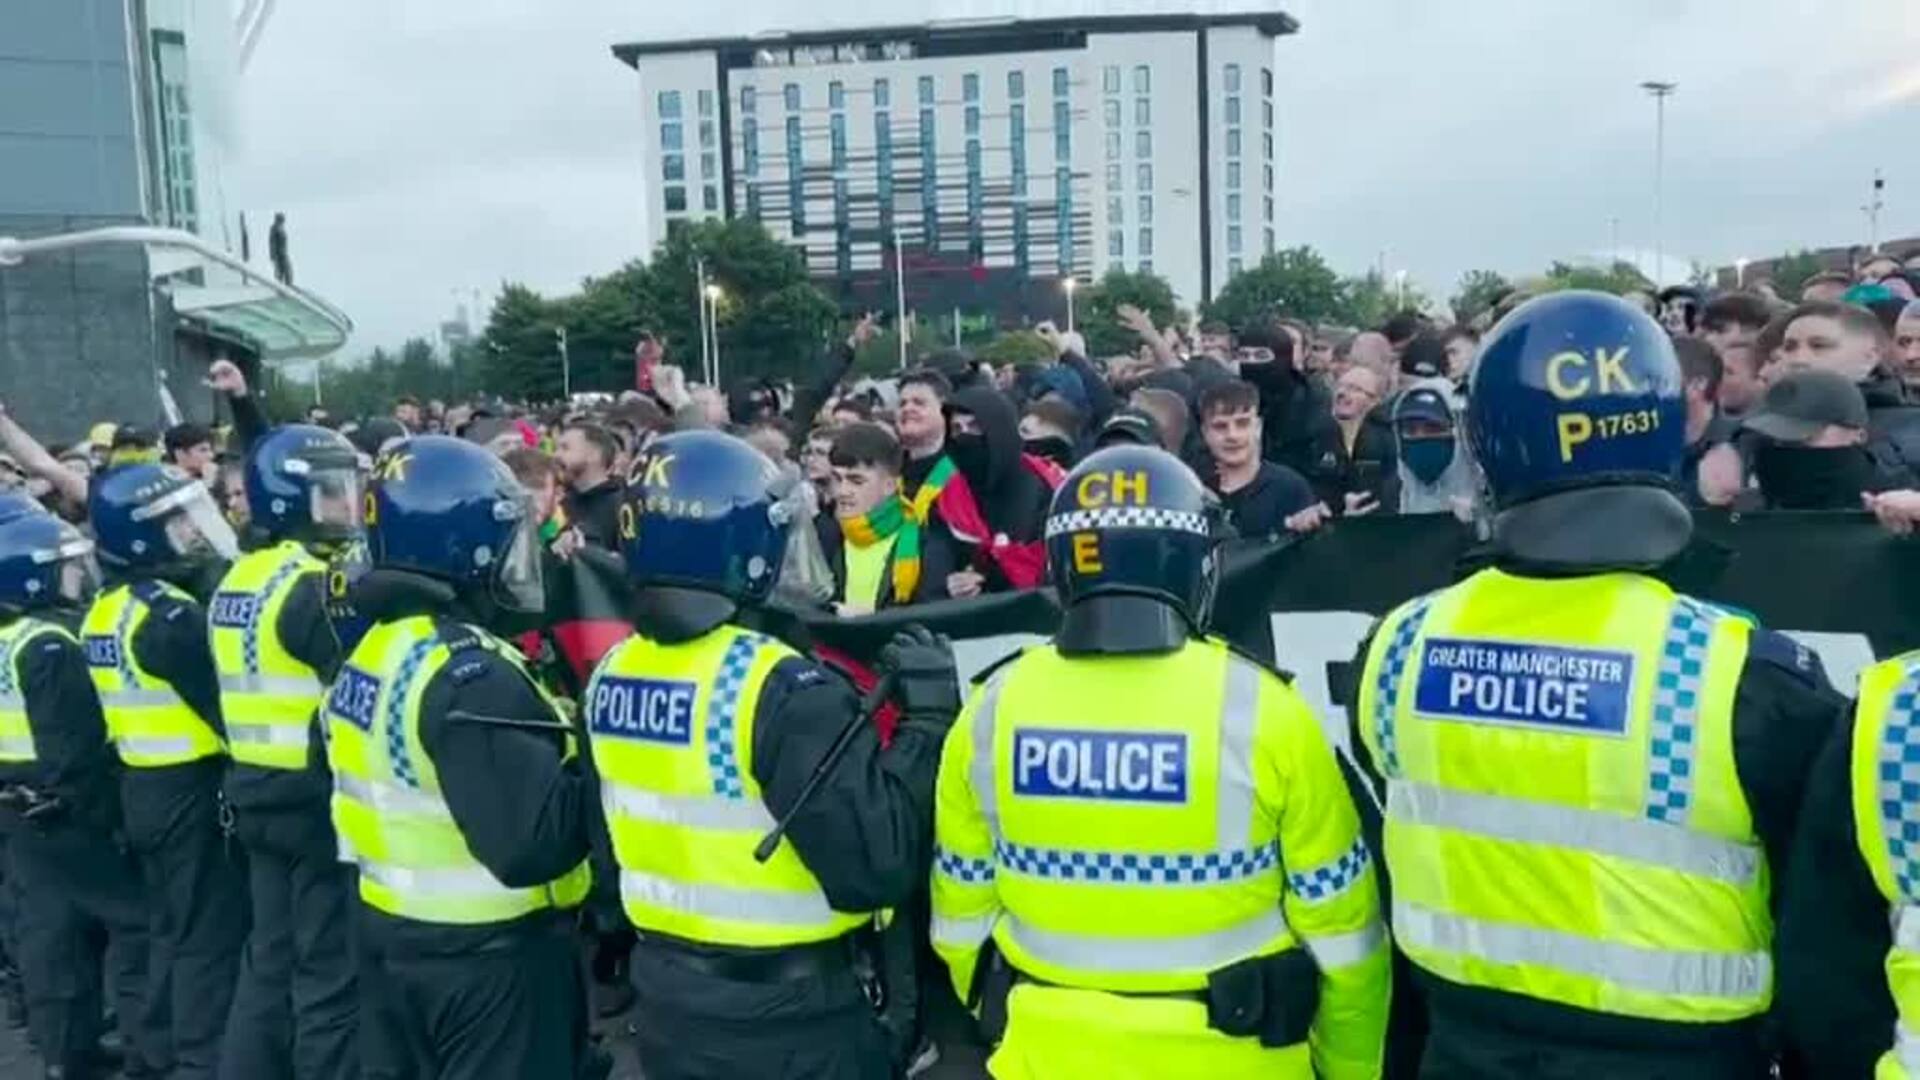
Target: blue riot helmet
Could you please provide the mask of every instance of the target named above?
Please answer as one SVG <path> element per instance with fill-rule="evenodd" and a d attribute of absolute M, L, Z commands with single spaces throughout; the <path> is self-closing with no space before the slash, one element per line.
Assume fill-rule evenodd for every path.
<path fill-rule="evenodd" d="M 203 483 L 175 467 L 151 463 L 136 463 L 116 467 L 91 478 L 88 509 L 102 561 L 130 573 L 148 573 L 162 577 L 177 577 L 212 562 L 232 559 L 238 555 L 238 540 L 213 496 Z"/>
<path fill-rule="evenodd" d="M 393 445 L 376 461 L 366 500 L 366 546 L 374 570 L 399 570 L 447 583 L 486 622 L 499 613 L 522 615 L 543 611 L 545 602 L 539 543 L 532 498 L 501 459 L 475 444 L 447 436 L 417 436 Z"/>
<path fill-rule="evenodd" d="M 248 454 L 243 477 L 252 525 L 275 541 L 288 539 L 335 546 L 353 540 L 360 530 L 363 500 L 357 450 L 344 436 L 319 426 L 298 424 L 278 426 L 261 438 Z"/>
<path fill-rule="evenodd" d="M 1468 392 L 1467 422 L 1470 440 L 1494 504 L 1494 546 L 1524 562 L 1579 567 L 1649 567 L 1665 561 L 1683 550 L 1691 537 L 1691 515 L 1672 490 L 1685 442 L 1682 377 L 1670 338 L 1649 315 L 1616 296 L 1573 290 L 1529 300 L 1500 321 L 1483 344 Z"/>
<path fill-rule="evenodd" d="M 1183 461 L 1156 447 L 1118 444 L 1090 455 L 1072 470 L 1055 493 L 1045 525 L 1049 575 L 1067 611 L 1056 643 L 1063 653 L 1143 653 L 1172 651 L 1207 629 L 1220 568 L 1217 548 L 1227 534 L 1218 500 Z"/>
<path fill-rule="evenodd" d="M 39 509 L 0 508 L 0 613 L 17 614 L 48 609 L 82 607 L 91 600 L 99 585 L 99 572 L 94 556 L 94 545 L 72 525 Z"/>
<path fill-rule="evenodd" d="M 639 588 L 637 620 L 648 635 L 675 641 L 698 635 L 729 619 L 738 607 L 764 605 L 779 579 L 803 481 L 778 469 L 768 457 L 738 438 L 706 429 L 670 434 L 652 443 L 633 465 L 620 517 L 623 554 L 631 578 Z"/>
<path fill-rule="evenodd" d="M 21 491 L 0 491 L 0 522 L 4 522 L 25 513 L 38 513 L 45 512 L 45 508 L 35 499 Z"/>

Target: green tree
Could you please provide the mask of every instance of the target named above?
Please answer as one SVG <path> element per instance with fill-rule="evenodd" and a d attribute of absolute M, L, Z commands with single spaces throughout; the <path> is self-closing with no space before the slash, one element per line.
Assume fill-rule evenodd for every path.
<path fill-rule="evenodd" d="M 1233 277 L 1210 304 L 1203 306 L 1203 318 L 1224 323 L 1237 333 L 1275 316 L 1288 316 L 1311 322 L 1339 320 L 1349 314 L 1345 285 L 1319 253 L 1309 246 L 1300 246 L 1271 253 L 1258 264 Z"/>
<path fill-rule="evenodd" d="M 1121 306 L 1133 306 L 1144 312 L 1161 328 L 1175 324 L 1178 314 L 1172 287 L 1167 280 L 1149 272 L 1133 273 L 1115 267 L 1076 298 L 1076 329 L 1084 336 L 1090 355 L 1100 357 L 1131 353 L 1140 344 L 1135 334 L 1121 323 L 1118 313 Z"/>
<path fill-rule="evenodd" d="M 1456 321 L 1463 324 L 1470 322 L 1492 308 L 1499 299 L 1513 288 L 1512 284 L 1500 274 L 1492 270 L 1478 269 L 1464 272 L 1449 305 Z"/>
<path fill-rule="evenodd" d="M 802 380 L 816 367 L 838 309 L 810 283 L 800 254 L 777 241 L 757 222 L 743 218 L 725 222 L 709 220 L 674 230 L 653 254 L 647 268 L 642 309 L 650 321 L 647 327 L 664 340 L 669 358 L 698 378 L 701 340 L 697 301 L 698 265 L 704 261 L 707 281 L 718 290 L 716 314 L 724 383 L 748 376 L 787 375 Z"/>
<path fill-rule="evenodd" d="M 1049 361 L 1055 358 L 1055 349 L 1037 333 L 1027 330 L 1015 330 L 1000 335 L 975 352 L 976 358 L 991 363 L 996 367 Z M 1108 355 L 1103 352 L 1095 355 Z"/>
<path fill-rule="evenodd" d="M 568 357 L 571 387 L 576 392 L 616 393 L 633 388 L 633 351 L 644 330 L 656 319 L 650 287 L 650 272 L 645 263 L 635 259 L 610 274 L 584 280 L 580 292 L 559 301 L 559 315 L 568 332 Z"/>
<path fill-rule="evenodd" d="M 1417 288 L 1410 284 L 1403 286 L 1383 280 L 1376 270 L 1371 269 L 1361 276 L 1345 279 L 1342 283 L 1344 306 L 1338 320 L 1349 325 L 1367 328 L 1378 328 L 1398 312 L 1405 310 L 1424 311 L 1429 305 L 1429 299 Z"/>
<path fill-rule="evenodd" d="M 505 285 L 492 310 L 482 344 L 487 354 L 482 363 L 488 390 L 512 399 L 551 400 L 560 397 L 563 379 L 555 329 L 561 325 L 561 305 L 546 299 L 524 285 L 512 283 Z"/>
<path fill-rule="evenodd" d="M 880 377 L 896 374 L 900 369 L 900 340 L 896 325 L 889 323 L 874 337 L 856 351 L 852 374 Z M 911 325 L 907 350 L 907 367 L 917 366 L 929 355 L 943 346 L 945 341 L 936 325 L 911 313 L 909 317 Z"/>
<path fill-rule="evenodd" d="M 1631 263 L 1618 260 L 1606 269 L 1586 266 L 1574 266 L 1564 262 L 1557 261 L 1549 267 L 1546 277 L 1547 291 L 1578 289 L 1598 291 L 1620 295 L 1637 290 L 1653 290 L 1653 283 Z"/>
<path fill-rule="evenodd" d="M 1777 260 L 1773 265 L 1769 276 L 1779 296 L 1790 300 L 1798 297 L 1808 279 L 1827 268 L 1819 256 L 1811 250 L 1803 249 Z"/>

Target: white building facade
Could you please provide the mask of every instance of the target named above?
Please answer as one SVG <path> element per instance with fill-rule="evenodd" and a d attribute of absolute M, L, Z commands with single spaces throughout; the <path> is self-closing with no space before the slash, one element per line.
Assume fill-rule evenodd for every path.
<path fill-rule="evenodd" d="M 1115 267 L 1165 276 L 1185 304 L 1211 299 L 1229 277 L 1273 249 L 1277 127 L 1273 77 L 1280 39 L 1298 30 L 1290 16 L 1269 12 L 991 20 L 899 28 L 850 29 L 616 46 L 614 52 L 639 75 L 643 109 L 645 228 L 649 246 L 681 222 L 734 217 L 753 218 L 804 254 L 812 277 L 837 286 L 849 305 L 892 296 L 896 245 L 907 272 L 909 298 L 941 307 L 942 292 L 978 297 L 985 290 L 1001 308 L 1033 307 L 1023 299 L 1056 294 L 1062 277 L 1090 280 Z"/>

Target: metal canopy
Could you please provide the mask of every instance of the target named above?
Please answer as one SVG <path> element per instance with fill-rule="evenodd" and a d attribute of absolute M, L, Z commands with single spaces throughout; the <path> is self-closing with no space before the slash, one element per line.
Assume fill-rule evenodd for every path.
<path fill-rule="evenodd" d="M 132 226 L 99 229 L 20 240 L 0 236 L 0 267 L 16 265 L 31 258 L 107 244 L 138 244 L 146 249 L 153 286 L 168 295 L 178 315 L 254 345 L 265 361 L 328 355 L 344 346 L 354 326 L 348 316 L 312 293 L 283 283 L 208 245 L 198 236 L 181 230 Z M 237 283 L 201 284 L 184 275 L 197 270 L 213 270 L 200 278 L 237 279 Z"/>

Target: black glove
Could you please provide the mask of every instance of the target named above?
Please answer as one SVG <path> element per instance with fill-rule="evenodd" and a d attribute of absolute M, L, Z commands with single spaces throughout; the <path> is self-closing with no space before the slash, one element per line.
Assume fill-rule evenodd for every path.
<path fill-rule="evenodd" d="M 898 633 L 880 654 L 879 674 L 894 679 L 894 697 L 908 720 L 933 722 L 943 727 L 951 725 L 961 706 L 956 665 L 949 640 L 915 624 Z"/>

